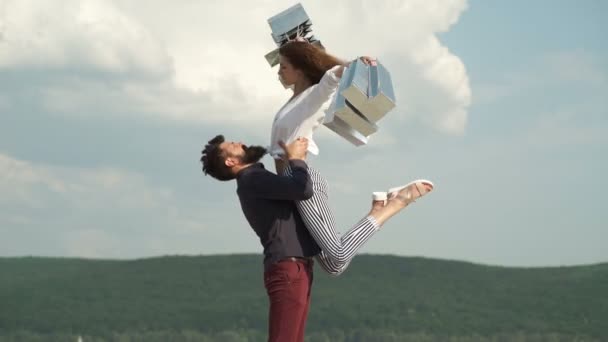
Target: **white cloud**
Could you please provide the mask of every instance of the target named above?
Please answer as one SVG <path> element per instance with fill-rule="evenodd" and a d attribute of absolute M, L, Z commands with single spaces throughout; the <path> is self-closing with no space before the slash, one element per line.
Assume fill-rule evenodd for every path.
<path fill-rule="evenodd" d="M 324 43 L 330 52 L 346 59 L 365 54 L 375 55 L 382 59 L 392 72 L 399 103 L 405 110 L 392 114 L 431 119 L 428 123 L 447 132 L 462 132 L 466 123 L 466 111 L 470 102 L 470 87 L 463 63 L 443 46 L 436 37 L 436 33 L 446 31 L 466 8 L 466 1 L 386 1 L 381 3 L 369 1 L 307 2 L 302 3 L 313 21 L 313 31 Z M 247 100 L 248 118 L 268 119 L 285 98 L 285 92 L 276 82 L 275 69 L 268 68 L 262 56 L 274 48 L 266 21 L 269 16 L 285 8 L 291 4 L 266 2 L 262 5 L 231 1 L 211 5 L 204 3 L 166 8 L 162 3 L 155 3 L 139 14 L 140 18 L 167 42 L 168 49 L 174 58 L 177 83 L 189 89 L 210 91 L 214 99 L 221 99 L 223 92 L 226 108 L 230 108 L 229 102 Z M 165 22 L 159 27 L 158 13 L 165 13 L 168 9 L 171 17 L 180 18 L 179 22 Z M 125 10 L 135 14 L 136 0 Z M 223 22 L 226 17 L 231 17 L 231 26 Z M 236 86 L 241 90 L 228 91 Z M 237 13 L 233 9 L 237 6 L 241 9 Z M 240 113 L 229 113 L 240 117 Z"/>
<path fill-rule="evenodd" d="M 87 108 L 98 107 L 100 103 L 109 107 L 105 114 L 132 112 L 150 113 L 171 119 L 231 123 L 237 121 L 266 127 L 273 114 L 288 95 L 277 82 L 275 69 L 269 68 L 262 55 L 274 48 L 266 19 L 292 3 L 231 1 L 217 2 L 182 1 L 179 6 L 163 1 L 127 1 L 67 0 L 60 6 L 50 2 L 5 0 L 0 13 L 3 51 L 0 55 L 0 66 L 6 70 L 40 69 L 39 77 L 50 70 L 65 69 L 63 74 L 51 73 L 47 77 L 52 79 L 41 92 L 49 109 L 56 112 L 83 115 Z M 394 117 L 417 118 L 443 131 L 457 133 L 464 131 L 470 98 L 468 80 L 463 63 L 438 41 L 436 34 L 448 30 L 466 8 L 466 0 L 396 1 L 379 2 L 369 1 L 307 2 L 303 4 L 313 20 L 315 33 L 320 37 L 330 52 L 342 57 L 352 57 L 362 54 L 378 55 L 392 72 L 400 110 L 392 113 Z M 115 77 L 108 82 L 107 75 Z"/>
<path fill-rule="evenodd" d="M 390 115 L 399 115 L 401 119 L 416 118 L 444 132 L 455 133 L 462 133 L 466 127 L 467 111 L 471 101 L 471 92 L 468 78 L 463 62 L 438 40 L 437 33 L 446 32 L 458 19 L 467 6 L 466 0 L 444 1 L 386 1 L 382 2 L 366 1 L 339 3 L 334 2 L 332 8 L 326 9 L 326 4 L 314 4 L 315 14 L 323 18 L 323 23 L 332 22 L 337 17 L 331 30 L 324 30 L 323 25 L 319 25 L 322 32 L 322 37 L 328 36 L 329 40 L 328 45 L 353 56 L 364 54 L 374 54 L 384 61 L 391 71 L 399 107 Z"/>
<path fill-rule="evenodd" d="M 145 28 L 138 24 L 131 18 L 117 10 L 109 2 L 98 0 L 65 0 L 59 4 L 48 1 L 24 0 L 3 0 L 0 9 L 0 30 L 2 34 L 0 54 L 0 68 L 5 69 L 17 68 L 87 70 L 108 73 L 139 73 L 163 75 L 167 73 L 170 67 L 170 60 L 159 41 L 147 32 Z"/>
<path fill-rule="evenodd" d="M 276 82 L 276 69 L 269 69 L 262 55 L 273 48 L 266 19 L 294 2 L 273 1 L 204 1 L 182 0 L 176 5 L 161 0 L 73 1 L 0 0 L 0 151 L 0 255 L 50 255 L 118 258 L 181 253 L 209 253 L 260 252 L 259 241 L 244 219 L 234 193 L 234 184 L 221 184 L 201 175 L 197 163 L 198 145 L 216 131 L 231 135 L 239 131 L 254 143 L 266 140 L 272 115 L 289 94 Z M 605 149 L 606 66 L 597 49 L 533 56 L 545 47 L 533 46 L 526 63 L 483 71 L 485 64 L 477 65 L 476 80 L 491 84 L 476 84 L 475 93 L 477 115 L 492 116 L 478 122 L 468 139 L 456 139 L 418 129 L 421 122 L 446 132 L 463 132 L 471 93 L 464 63 L 440 41 L 438 33 L 451 29 L 466 8 L 465 0 L 305 1 L 303 2 L 314 22 L 315 32 L 332 53 L 348 59 L 360 54 L 376 55 L 391 69 L 398 97 L 398 108 L 387 117 L 369 145 L 356 149 L 327 129 L 320 130 L 317 137 L 324 147 L 320 156 L 312 159 L 330 183 L 331 202 L 341 232 L 369 210 L 370 193 L 420 177 L 436 181 L 437 191 L 391 222 L 364 248 L 364 252 L 415 254 L 511 264 L 548 264 L 599 261 L 605 256 L 605 218 L 598 195 L 607 190 L 602 153 Z M 557 233 L 568 238 L 552 242 L 554 253 L 533 254 L 546 236 Z M 33 161 L 39 158 L 74 165 L 122 165 L 103 168 L 74 168 Z M 577 204 L 562 192 L 565 183 L 577 189 Z M 585 253 L 564 257 L 563 251 L 585 245 Z M 513 258 L 513 243 L 530 251 Z M 146 170 L 146 174 L 124 170 L 130 167 Z"/>
<path fill-rule="evenodd" d="M 80 210 L 84 209 L 95 210 L 105 208 L 110 204 L 113 208 L 122 210 L 143 209 L 157 209 L 171 200 L 171 194 L 166 190 L 150 189 L 141 175 L 122 170 L 112 169 L 77 169 L 51 166 L 32 163 L 15 159 L 9 156 L 0 154 L 0 186 L 1 192 L 0 201 L 6 203 L 10 201 L 22 201 L 26 203 L 53 206 L 54 202 L 59 199 L 68 202 L 73 209 Z"/>
<path fill-rule="evenodd" d="M 12 230 L 0 244 L 19 254 L 27 254 L 29 250 L 54 250 L 61 255 L 92 257 L 120 257 L 175 252 L 198 252 L 192 241 L 198 240 L 205 231 L 203 215 L 197 206 L 201 203 L 187 204 L 179 203 L 170 188 L 151 185 L 141 174 L 112 168 L 92 169 L 68 168 L 19 160 L 4 154 L 0 154 L 0 223 L 3 230 Z M 56 246 L 31 246 L 27 232 L 50 243 L 55 240 Z M 152 251 L 139 243 L 144 240 L 155 247 Z M 166 236 L 171 236 L 171 243 L 167 243 Z M 188 246 L 187 250 L 182 249 L 184 245 Z"/>

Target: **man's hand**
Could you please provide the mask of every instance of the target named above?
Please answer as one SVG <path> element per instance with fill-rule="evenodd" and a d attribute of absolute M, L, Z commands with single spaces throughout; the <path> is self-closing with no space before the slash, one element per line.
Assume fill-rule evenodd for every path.
<path fill-rule="evenodd" d="M 283 141 L 279 141 L 279 145 L 285 152 L 285 158 L 288 160 L 296 159 L 301 160 L 305 160 L 306 158 L 308 146 L 308 139 L 303 137 L 299 137 L 294 141 L 286 146 Z"/>

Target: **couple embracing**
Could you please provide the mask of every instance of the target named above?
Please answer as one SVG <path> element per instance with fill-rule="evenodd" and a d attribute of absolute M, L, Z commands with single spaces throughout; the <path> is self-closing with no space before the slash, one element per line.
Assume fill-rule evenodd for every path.
<path fill-rule="evenodd" d="M 319 148 L 313 140 L 313 132 L 322 124 L 325 114 L 322 107 L 335 93 L 345 68 L 349 65 L 306 41 L 296 40 L 284 44 L 279 50 L 279 79 L 284 86 L 292 88 L 293 96 L 280 108 L 272 124 L 270 147 L 254 146 L 226 140 L 221 134 L 210 140 L 202 150 L 203 173 L 221 181 L 237 180 L 237 196 L 246 219 L 259 238 L 263 247 L 264 261 L 264 283 L 270 301 L 269 320 L 269 341 L 304 341 L 305 324 L 308 314 L 313 276 L 313 259 L 327 273 L 337 276 L 344 272 L 360 248 L 381 228 L 384 223 L 411 203 L 433 190 L 433 184 L 426 180 L 418 180 L 388 190 L 372 193 L 371 210 L 342 235 L 337 232 L 332 211 L 329 204 L 327 183 L 319 171 L 306 164 L 307 153 L 318 154 Z M 276 173 L 267 170 L 260 161 L 268 153 L 274 158 Z M 361 57 L 364 63 L 371 64 L 376 62 L 368 57 Z"/>

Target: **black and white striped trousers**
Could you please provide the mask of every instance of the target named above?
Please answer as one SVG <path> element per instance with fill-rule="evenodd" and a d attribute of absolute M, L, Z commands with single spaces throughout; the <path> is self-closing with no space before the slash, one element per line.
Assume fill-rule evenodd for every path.
<path fill-rule="evenodd" d="M 335 227 L 335 219 L 328 203 L 328 186 L 327 182 L 316 169 L 309 167 L 308 172 L 312 180 L 314 193 L 311 199 L 295 202 L 302 219 L 310 233 L 320 247 L 323 252 L 317 256 L 317 261 L 326 272 L 332 275 L 339 275 L 344 272 L 357 252 L 380 227 L 372 216 L 366 216 L 340 237 Z M 284 176 L 291 177 L 291 170 L 288 166 L 283 172 Z"/>

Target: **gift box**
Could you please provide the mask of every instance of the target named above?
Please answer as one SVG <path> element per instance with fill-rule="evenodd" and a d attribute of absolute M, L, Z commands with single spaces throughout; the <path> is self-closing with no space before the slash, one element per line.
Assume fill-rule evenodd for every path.
<path fill-rule="evenodd" d="M 390 73 L 378 60 L 375 65 L 365 65 L 360 59 L 356 59 L 347 69 L 341 80 L 340 92 L 346 100 L 371 122 L 375 123 L 381 119 L 391 110 L 395 107 L 396 103 Z"/>
<path fill-rule="evenodd" d="M 328 127 L 344 137 L 348 136 L 347 140 L 357 146 L 366 144 L 370 136 L 379 131 L 376 123 L 395 107 L 395 98 L 390 73 L 381 63 L 377 62 L 373 65 L 367 65 L 357 57 L 344 71 L 337 91 L 326 113 L 324 124 Z"/>
<path fill-rule="evenodd" d="M 358 110 L 347 101 L 344 96 L 337 92 L 334 100 L 327 111 L 326 110 L 325 122 L 331 122 L 336 117 L 356 131 L 367 137 L 378 131 L 378 126 L 371 122 Z"/>
<path fill-rule="evenodd" d="M 302 5 L 298 3 L 273 16 L 268 19 L 268 23 L 272 31 L 272 36 L 277 46 L 281 46 L 280 42 L 283 40 L 285 35 L 296 33 L 298 28 L 303 27 L 310 28 L 312 23 Z"/>
<path fill-rule="evenodd" d="M 348 102 L 360 111 L 361 105 L 368 101 L 370 80 L 370 67 L 358 58 L 346 68 L 341 79 L 339 91 L 344 98 L 348 100 Z"/>
<path fill-rule="evenodd" d="M 356 131 L 337 117 L 333 117 L 331 121 L 324 123 L 324 125 L 348 141 L 354 145 L 359 146 L 367 144 L 368 139 L 359 132 Z"/>
<path fill-rule="evenodd" d="M 305 38 L 311 43 L 323 49 L 321 42 L 312 35 L 312 22 L 308 16 L 302 5 L 298 3 L 279 13 L 268 19 L 268 23 L 272 31 L 271 36 L 278 48 L 266 54 L 265 58 L 272 68 L 278 63 L 278 52 L 280 47 L 289 41 L 299 37 Z"/>
<path fill-rule="evenodd" d="M 361 104 L 360 110 L 370 121 L 375 122 L 379 121 L 382 118 L 396 106 L 396 101 L 394 93 L 393 86 L 390 74 L 386 68 L 381 63 L 377 63 L 369 67 L 370 77 L 370 82 L 368 96 L 368 100 Z"/>

